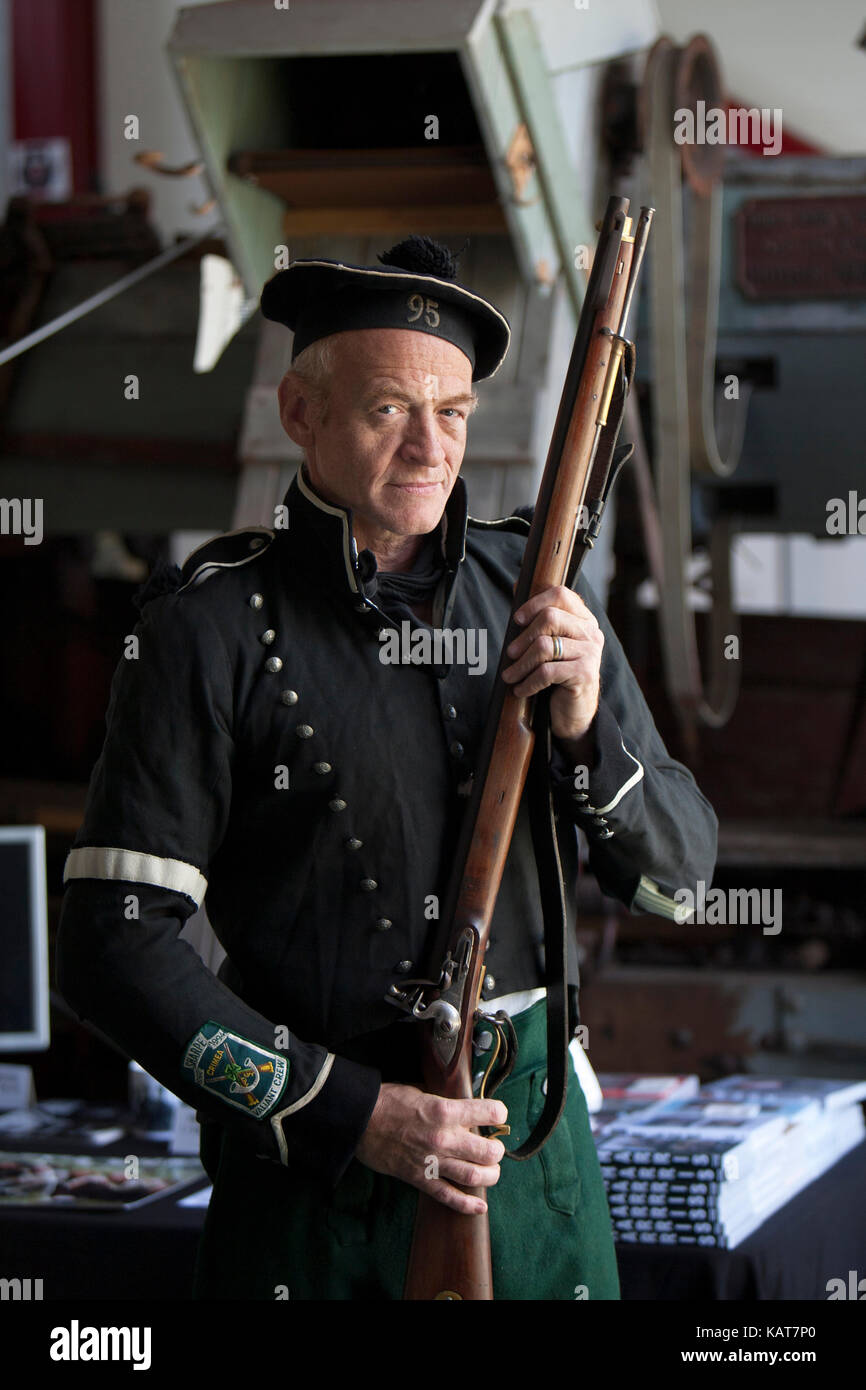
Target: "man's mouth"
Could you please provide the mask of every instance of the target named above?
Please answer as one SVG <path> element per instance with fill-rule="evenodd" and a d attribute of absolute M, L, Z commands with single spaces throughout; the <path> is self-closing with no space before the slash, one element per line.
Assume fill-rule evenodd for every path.
<path fill-rule="evenodd" d="M 425 495 L 440 489 L 441 483 L 437 481 L 435 482 L 423 481 L 421 482 L 415 482 L 395 483 L 394 486 L 414 494 Z"/>

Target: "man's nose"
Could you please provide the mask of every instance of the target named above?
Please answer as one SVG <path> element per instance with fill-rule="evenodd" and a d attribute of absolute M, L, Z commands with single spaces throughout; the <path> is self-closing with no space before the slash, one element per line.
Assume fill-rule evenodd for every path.
<path fill-rule="evenodd" d="M 403 440 L 402 451 L 417 461 L 433 466 L 439 464 L 446 456 L 436 422 L 436 418 L 433 412 L 410 412 Z"/>

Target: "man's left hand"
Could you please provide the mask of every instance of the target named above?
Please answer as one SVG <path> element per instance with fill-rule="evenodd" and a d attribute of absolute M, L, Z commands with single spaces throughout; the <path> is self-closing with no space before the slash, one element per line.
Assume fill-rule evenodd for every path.
<path fill-rule="evenodd" d="M 515 616 L 524 629 L 506 649 L 514 664 L 503 669 L 503 678 L 519 697 L 529 697 L 550 686 L 555 686 L 550 699 L 551 731 L 561 742 L 576 743 L 587 734 L 597 711 L 600 687 L 600 668 L 604 637 L 595 618 L 579 596 L 564 586 L 555 586 L 539 593 L 524 603 Z"/>

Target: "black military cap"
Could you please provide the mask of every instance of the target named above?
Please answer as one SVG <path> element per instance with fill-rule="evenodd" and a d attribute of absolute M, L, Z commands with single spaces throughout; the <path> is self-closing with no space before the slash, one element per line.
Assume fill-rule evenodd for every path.
<path fill-rule="evenodd" d="M 328 260 L 296 260 L 266 283 L 261 298 L 261 309 L 266 318 L 285 324 L 294 331 L 293 358 L 316 340 L 341 331 L 375 328 L 403 328 L 427 333 L 451 341 L 466 354 L 473 366 L 473 382 L 492 376 L 503 361 L 511 338 L 508 321 L 493 305 L 456 282 L 456 257 L 428 237 L 412 236 L 378 257 L 381 266 L 356 266 Z"/>

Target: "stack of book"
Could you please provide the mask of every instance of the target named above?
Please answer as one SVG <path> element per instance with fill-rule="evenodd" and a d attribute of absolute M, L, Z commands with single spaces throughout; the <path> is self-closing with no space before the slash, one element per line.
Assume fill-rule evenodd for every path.
<path fill-rule="evenodd" d="M 602 1105 L 590 1114 L 591 1126 L 594 1134 L 598 1134 L 614 1125 L 618 1125 L 629 1119 L 647 1119 L 668 1101 L 690 1098 L 698 1093 L 700 1078 L 696 1075 L 657 1076 L 642 1074 L 622 1074 L 604 1073 L 598 1077 L 602 1095 Z"/>
<path fill-rule="evenodd" d="M 733 1248 L 801 1190 L 827 1170 L 866 1135 L 861 1099 L 866 1098 L 866 1083 L 809 1078 L 735 1076 L 639 1109 L 616 1106 L 622 1077 L 599 1076 L 605 1101 L 603 1124 L 595 1136 L 617 1241 L 633 1243 L 706 1245 Z M 664 1090 L 664 1081 L 682 1083 L 683 1078 L 651 1078 L 657 1092 Z"/>

